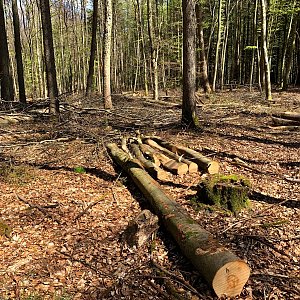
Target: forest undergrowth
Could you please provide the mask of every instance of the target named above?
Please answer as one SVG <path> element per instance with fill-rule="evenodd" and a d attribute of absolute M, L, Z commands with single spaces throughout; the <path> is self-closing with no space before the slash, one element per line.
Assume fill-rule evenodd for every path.
<path fill-rule="evenodd" d="M 168 182 L 162 184 L 165 190 L 197 220 L 201 226 L 210 232 L 223 244 L 247 262 L 251 268 L 251 276 L 242 293 L 237 299 L 300 299 L 299 273 L 300 269 L 300 175 L 299 130 L 279 130 L 274 128 L 270 117 L 272 113 L 282 111 L 300 111 L 300 91 L 273 94 L 274 104 L 265 102 L 259 93 L 249 93 L 244 89 L 200 98 L 198 110 L 202 126 L 196 130 L 188 130 L 180 125 L 181 112 L 180 99 L 176 94 L 163 98 L 156 103 L 138 93 L 113 96 L 114 109 L 105 111 L 96 95 L 89 98 L 73 95 L 61 100 L 61 117 L 59 121 L 50 120 L 42 103 L 31 102 L 25 110 L 16 112 L 13 108 L 8 112 L 1 111 L 0 122 L 1 175 L 0 180 L 1 197 L 0 244 L 0 299 L 216 299 L 212 291 L 189 262 L 183 257 L 175 243 L 162 226 L 142 248 L 130 248 L 121 241 L 120 235 L 128 223 L 143 209 L 150 208 L 146 200 L 126 175 L 113 163 L 106 150 L 105 143 L 113 141 L 119 143 L 122 136 L 135 136 L 137 131 L 149 135 L 158 135 L 168 141 L 184 145 L 201 152 L 219 162 L 222 174 L 240 174 L 251 181 L 251 207 L 235 215 L 217 208 L 199 207 L 194 203 L 197 184 L 204 178 L 204 174 L 175 176 Z"/>

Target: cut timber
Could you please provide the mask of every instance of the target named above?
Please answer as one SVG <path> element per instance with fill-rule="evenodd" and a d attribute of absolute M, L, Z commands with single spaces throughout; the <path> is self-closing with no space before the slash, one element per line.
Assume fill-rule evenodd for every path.
<path fill-rule="evenodd" d="M 150 212 L 149 210 L 143 210 L 135 219 L 130 221 L 127 227 L 123 233 L 122 234 L 122 240 L 126 242 L 130 247 L 136 246 L 138 248 L 142 246 L 149 238 L 153 232 L 157 230 L 159 228 L 158 223 L 158 217 Z"/>
<path fill-rule="evenodd" d="M 149 156 L 154 164 L 159 167 L 161 163 L 158 157 L 157 156 L 156 152 L 153 148 L 148 145 L 139 143 L 139 146 L 141 151 L 144 155 Z"/>
<path fill-rule="evenodd" d="M 139 146 L 136 144 L 131 144 L 131 149 L 136 158 L 140 161 L 144 168 L 148 171 L 150 175 L 162 181 L 168 181 L 169 179 L 168 173 L 163 170 L 152 162 L 146 159 L 143 154 L 140 150 Z"/>
<path fill-rule="evenodd" d="M 207 281 L 211 285 L 218 297 L 225 295 L 229 297 L 234 297 L 240 294 L 250 275 L 250 270 L 247 264 L 217 242 L 209 232 L 200 227 L 198 223 L 187 215 L 180 205 L 166 195 L 158 183 L 123 151 L 115 144 L 108 144 L 107 147 L 110 151 L 112 157 L 129 175 L 151 204 L 156 213 L 178 244 L 184 254 L 188 258 Z"/>
<path fill-rule="evenodd" d="M 157 143 L 154 141 L 150 139 L 146 139 L 143 141 L 152 147 L 153 147 L 160 150 L 162 152 L 166 154 L 170 157 L 176 160 L 176 161 L 184 163 L 188 165 L 188 169 L 189 173 L 194 173 L 198 172 L 198 165 L 195 163 L 182 157 L 167 149 L 161 146 Z"/>
<path fill-rule="evenodd" d="M 300 125 L 300 121 L 293 120 L 287 119 L 278 118 L 276 117 L 272 117 L 272 120 L 275 125 L 280 125 L 278 126 L 285 125 L 298 126 Z"/>
<path fill-rule="evenodd" d="M 172 159 L 161 153 L 157 150 L 153 149 L 151 146 L 144 144 L 140 144 L 140 149 L 141 147 L 142 152 L 150 155 L 151 153 L 151 158 L 154 160 L 158 159 L 159 160 L 159 164 L 155 163 L 156 165 L 160 165 L 160 164 L 167 170 L 177 175 L 183 175 L 187 173 L 188 171 L 188 165 L 187 165 L 183 163 L 175 161 L 177 160 Z"/>
<path fill-rule="evenodd" d="M 157 137 L 151 137 L 151 138 L 162 146 L 180 155 L 186 155 L 187 157 L 198 165 L 200 169 L 210 174 L 217 174 L 219 171 L 219 166 L 218 162 L 211 160 L 203 155 L 196 151 L 183 146 L 171 144 Z"/>
<path fill-rule="evenodd" d="M 283 119 L 287 119 L 296 121 L 300 122 L 300 113 L 298 112 L 285 112 L 281 113 L 274 113 L 273 116 L 277 118 Z"/>

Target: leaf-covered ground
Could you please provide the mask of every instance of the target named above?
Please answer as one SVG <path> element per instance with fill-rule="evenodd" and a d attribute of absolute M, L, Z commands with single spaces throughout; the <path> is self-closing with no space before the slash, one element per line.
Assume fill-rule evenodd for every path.
<path fill-rule="evenodd" d="M 148 243 L 139 249 L 130 249 L 120 241 L 120 235 L 128 223 L 144 208 L 149 208 L 146 200 L 124 173 L 113 164 L 105 148 L 105 143 L 112 141 L 119 142 L 122 136 L 135 136 L 136 129 L 142 133 L 159 135 L 170 142 L 179 143 L 202 152 L 219 162 L 223 174 L 240 174 L 250 179 L 252 186 L 251 207 L 235 216 L 219 209 L 197 208 L 195 202 L 196 187 L 203 175 L 173 176 L 172 181 L 162 185 L 204 228 L 251 266 L 251 276 L 239 299 L 300 299 L 300 173 L 300 130 L 291 131 L 274 129 L 269 115 L 273 112 L 289 110 L 300 112 L 300 91 L 274 95 L 276 104 L 270 105 L 263 101 L 258 93 L 249 94 L 246 90 L 216 94 L 209 99 L 202 97 L 204 103 L 199 110 L 202 127 L 196 131 L 190 131 L 180 126 L 181 108 L 167 104 L 154 103 L 138 95 L 118 95 L 114 97 L 114 109 L 109 112 L 103 110 L 97 97 L 86 99 L 79 96 L 68 97 L 62 101 L 62 115 L 59 123 L 49 120 L 43 105 L 32 104 L 29 109 L 21 113 L 1 113 L 0 141 L 1 169 L 0 188 L 1 192 L 0 251 L 0 299 L 216 299 L 212 291 L 183 256 L 168 233 L 161 227 Z M 180 101 L 177 97 L 167 97 L 165 102 Z"/>

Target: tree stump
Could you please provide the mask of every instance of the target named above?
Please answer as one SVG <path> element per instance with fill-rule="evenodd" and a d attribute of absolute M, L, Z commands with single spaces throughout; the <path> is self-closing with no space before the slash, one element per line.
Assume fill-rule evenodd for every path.
<path fill-rule="evenodd" d="M 198 185 L 197 197 L 197 201 L 201 202 L 205 204 L 214 205 L 220 206 L 231 211 L 235 213 L 248 206 L 249 206 L 249 200 L 248 196 L 250 185 L 249 181 L 244 178 L 240 176 L 234 175 L 214 175 L 205 180 Z"/>
<path fill-rule="evenodd" d="M 131 220 L 122 235 L 122 240 L 127 243 L 130 247 L 136 246 L 138 248 L 142 246 L 149 238 L 153 232 L 157 230 L 159 228 L 158 221 L 158 217 L 150 212 L 149 210 L 144 210 L 133 220 Z"/>

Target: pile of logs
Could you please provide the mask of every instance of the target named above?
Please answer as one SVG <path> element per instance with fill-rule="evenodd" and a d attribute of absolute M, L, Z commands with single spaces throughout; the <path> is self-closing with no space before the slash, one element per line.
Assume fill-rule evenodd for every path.
<path fill-rule="evenodd" d="M 127 138 L 122 138 L 122 148 L 131 158 L 135 157 L 140 165 L 153 177 L 162 181 L 166 181 L 169 180 L 169 172 L 176 175 L 183 175 L 187 173 L 195 173 L 199 171 L 210 174 L 217 174 L 219 171 L 219 164 L 198 152 L 189 148 L 179 145 L 172 144 L 165 141 L 158 137 L 139 137 L 134 139 L 130 139 L 129 145 L 127 146 Z"/>
<path fill-rule="evenodd" d="M 277 129 L 285 129 L 292 130 L 299 129 L 300 127 L 300 113 L 296 112 L 284 112 L 282 113 L 277 113 L 272 115 L 272 121 L 274 125 L 275 125 Z"/>
<path fill-rule="evenodd" d="M 166 170 L 181 175 L 187 172 L 196 172 L 199 168 L 204 171 L 210 173 L 215 173 L 219 171 L 219 165 L 215 162 L 195 151 L 185 147 L 171 144 L 156 137 L 148 138 L 136 138 L 134 143 L 129 143 L 128 147 L 125 138 L 122 142 L 122 149 L 114 143 L 106 144 L 114 161 L 123 168 L 147 199 L 161 222 L 176 241 L 182 252 L 192 263 L 213 289 L 218 297 L 226 296 L 230 297 L 234 297 L 240 294 L 250 275 L 250 269 L 246 263 L 219 243 L 213 236 L 188 215 L 186 211 L 174 200 L 166 194 L 158 182 L 148 174 L 154 175 L 158 178 L 166 178 Z M 125 231 L 124 235 L 134 236 L 137 228 L 144 228 L 145 226 L 139 221 L 137 225 L 135 224 L 129 229 Z M 149 228 L 155 228 L 155 222 L 152 221 Z M 140 239 L 140 235 L 136 237 L 133 242 Z M 147 219 L 143 217 L 143 223 Z"/>

